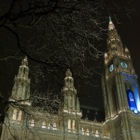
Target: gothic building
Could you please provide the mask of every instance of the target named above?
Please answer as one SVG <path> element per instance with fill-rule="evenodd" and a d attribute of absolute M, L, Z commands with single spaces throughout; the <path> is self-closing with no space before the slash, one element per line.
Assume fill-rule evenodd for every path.
<path fill-rule="evenodd" d="M 105 117 L 105 121 L 101 123 L 96 121 L 82 120 L 82 114 L 80 110 L 80 105 L 79 101 L 76 97 L 77 92 L 74 86 L 74 80 L 71 72 L 68 68 L 64 81 L 64 86 L 61 91 L 64 96 L 64 101 L 61 113 L 56 115 L 49 114 L 42 111 L 33 107 L 30 101 L 28 100 L 30 96 L 30 80 L 28 76 L 29 71 L 27 58 L 23 58 L 18 74 L 15 78 L 15 81 L 11 96 L 9 100 L 12 104 L 9 104 L 9 108 L 5 116 L 4 122 L 2 127 L 1 140 L 67 140 L 131 140 L 140 140 L 140 109 L 139 88 L 137 80 L 137 77 L 128 48 L 124 48 L 120 38 L 114 25 L 110 19 L 108 30 L 108 45 L 107 51 L 104 55 L 104 73 L 102 79 L 102 84 L 104 101 Z"/>

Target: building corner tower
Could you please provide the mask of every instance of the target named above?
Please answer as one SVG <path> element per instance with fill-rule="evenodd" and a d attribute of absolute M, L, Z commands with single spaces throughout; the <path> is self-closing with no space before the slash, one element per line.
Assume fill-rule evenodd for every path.
<path fill-rule="evenodd" d="M 25 57 L 22 61 L 22 62 L 19 68 L 18 74 L 19 75 L 15 76 L 14 82 L 15 81 L 12 91 L 12 96 L 11 94 L 10 100 L 24 100 L 22 101 L 27 100 L 30 98 L 30 79 L 28 77 L 29 72 L 28 63 L 27 57 Z"/>
<path fill-rule="evenodd" d="M 110 18 L 108 30 L 108 46 L 107 51 L 104 55 L 104 66 L 105 68 L 104 75 L 102 78 L 102 83 L 104 96 L 104 100 L 105 112 L 106 120 L 110 125 L 111 138 L 114 140 L 138 140 L 140 137 L 140 111 L 139 88 L 137 80 L 137 76 L 135 72 L 130 54 L 128 48 L 124 48 L 122 42 L 118 33 L 113 23 Z"/>
<path fill-rule="evenodd" d="M 20 134 L 22 131 L 21 129 L 25 122 L 25 113 L 26 109 L 30 106 L 30 100 L 29 102 L 30 94 L 30 80 L 28 77 L 29 72 L 28 63 L 27 57 L 25 57 L 22 61 L 21 65 L 20 65 L 18 73 L 14 80 L 14 84 L 11 95 L 8 102 L 8 110 L 6 110 L 3 126 L 0 140 L 6 140 L 11 139 L 11 136 L 13 137 L 12 139 L 17 139 L 16 136 L 18 135 L 18 131 Z M 13 128 L 16 126 L 16 129 Z"/>
<path fill-rule="evenodd" d="M 67 69 L 66 74 L 64 81 L 64 86 L 62 90 L 62 93 L 64 98 L 63 109 L 62 111 L 64 124 L 65 125 L 64 128 L 65 130 L 63 131 L 71 132 L 75 132 L 75 133 L 79 131 L 79 125 L 82 114 L 80 111 L 80 105 L 79 100 L 77 96 L 77 91 L 74 86 L 74 80 L 72 76 L 72 74 L 70 70 L 71 69 Z"/>

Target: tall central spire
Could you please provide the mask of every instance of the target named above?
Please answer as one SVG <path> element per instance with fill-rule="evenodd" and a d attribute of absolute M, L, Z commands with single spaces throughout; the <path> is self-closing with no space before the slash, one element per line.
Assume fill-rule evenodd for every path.
<path fill-rule="evenodd" d="M 114 24 L 113 23 L 111 19 L 111 17 L 109 17 L 108 33 L 107 50 L 108 50 L 107 53 L 104 54 L 105 62 L 106 65 L 108 61 L 109 63 L 109 60 L 113 58 L 113 56 L 117 56 L 122 57 L 130 58 L 129 50 L 126 48 L 124 50 L 122 42 L 118 33 L 116 29 Z"/>
<path fill-rule="evenodd" d="M 108 33 L 108 52 L 110 56 L 110 57 L 116 55 L 120 56 L 123 55 L 123 44 L 122 43 L 119 35 L 110 17 L 109 18 Z"/>

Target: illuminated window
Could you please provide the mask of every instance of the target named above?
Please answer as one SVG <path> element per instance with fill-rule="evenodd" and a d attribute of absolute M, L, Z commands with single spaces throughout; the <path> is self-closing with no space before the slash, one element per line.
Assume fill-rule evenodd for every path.
<path fill-rule="evenodd" d="M 72 125 L 72 129 L 75 130 L 75 120 L 73 120 Z"/>
<path fill-rule="evenodd" d="M 32 118 L 31 123 L 31 127 L 34 127 L 34 120 Z"/>
<path fill-rule="evenodd" d="M 87 129 L 86 132 L 87 135 L 89 135 L 89 129 Z"/>
<path fill-rule="evenodd" d="M 84 136 L 84 129 L 82 127 L 82 133 Z"/>
<path fill-rule="evenodd" d="M 56 123 L 54 123 L 53 126 L 53 130 L 57 130 Z"/>
<path fill-rule="evenodd" d="M 12 119 L 15 120 L 17 119 L 17 111 L 18 110 L 14 109 Z"/>
<path fill-rule="evenodd" d="M 68 130 L 72 129 L 71 128 L 71 121 L 72 120 L 68 119 Z"/>
<path fill-rule="evenodd" d="M 99 137 L 99 133 L 97 129 L 95 132 L 95 136 L 98 137 Z"/>
<path fill-rule="evenodd" d="M 22 113 L 21 109 L 18 114 L 18 121 L 21 121 Z"/>
<path fill-rule="evenodd" d="M 49 122 L 48 127 L 48 129 L 51 129 L 51 126 Z"/>
<path fill-rule="evenodd" d="M 45 121 L 43 121 L 42 126 L 42 128 L 46 128 L 46 124 Z"/>

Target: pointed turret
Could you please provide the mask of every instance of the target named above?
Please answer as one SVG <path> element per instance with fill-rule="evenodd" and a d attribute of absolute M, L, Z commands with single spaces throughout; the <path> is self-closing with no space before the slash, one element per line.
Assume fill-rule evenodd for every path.
<path fill-rule="evenodd" d="M 110 17 L 109 18 L 108 33 L 108 39 L 107 44 L 108 42 L 107 47 L 108 45 L 107 49 L 108 49 L 107 53 L 104 54 L 105 62 L 106 65 L 109 61 L 111 59 L 115 56 L 124 57 L 127 59 L 130 59 L 130 55 L 128 50 L 126 47 L 124 50 L 122 42 L 118 33 L 115 27 L 115 26 L 112 21 Z"/>
<path fill-rule="evenodd" d="M 65 126 L 64 127 L 67 131 L 71 132 L 75 132 L 77 128 L 78 129 L 79 129 L 79 125 L 78 125 L 80 121 L 80 119 L 82 115 L 82 113 L 80 111 L 80 105 L 79 100 L 77 96 L 77 91 L 74 86 L 74 80 L 72 76 L 72 74 L 70 70 L 71 69 L 67 69 L 65 78 L 64 79 L 64 86 L 62 90 L 62 93 L 64 97 L 63 108 L 62 112 Z"/>
<path fill-rule="evenodd" d="M 109 31 L 115 29 L 115 27 L 111 19 L 111 17 L 109 17 L 109 24 L 108 29 Z"/>
<path fill-rule="evenodd" d="M 30 79 L 28 77 L 29 72 L 28 63 L 27 57 L 25 57 L 22 61 L 22 62 L 19 68 L 18 74 L 19 75 L 15 76 L 15 82 L 12 90 L 12 94 L 10 100 L 28 100 L 30 96 Z"/>
<path fill-rule="evenodd" d="M 19 71 L 17 77 L 23 78 L 26 79 L 28 78 L 29 69 L 28 66 L 28 61 L 26 56 L 22 61 L 20 68 L 19 66 Z"/>
<path fill-rule="evenodd" d="M 64 103 L 63 112 L 67 113 L 66 112 L 72 113 L 73 111 L 73 113 L 81 115 L 80 110 L 80 106 L 78 98 L 76 95 L 77 95 L 77 91 L 74 86 L 74 80 L 72 76 L 72 74 L 70 70 L 71 69 L 67 69 L 66 74 L 64 81 L 65 81 L 64 86 L 62 91 L 64 95 Z"/>
<path fill-rule="evenodd" d="M 119 35 L 116 29 L 115 28 L 115 27 L 110 17 L 109 19 L 108 34 L 108 49 L 112 55 L 122 55 L 123 53 L 123 46 Z"/>

